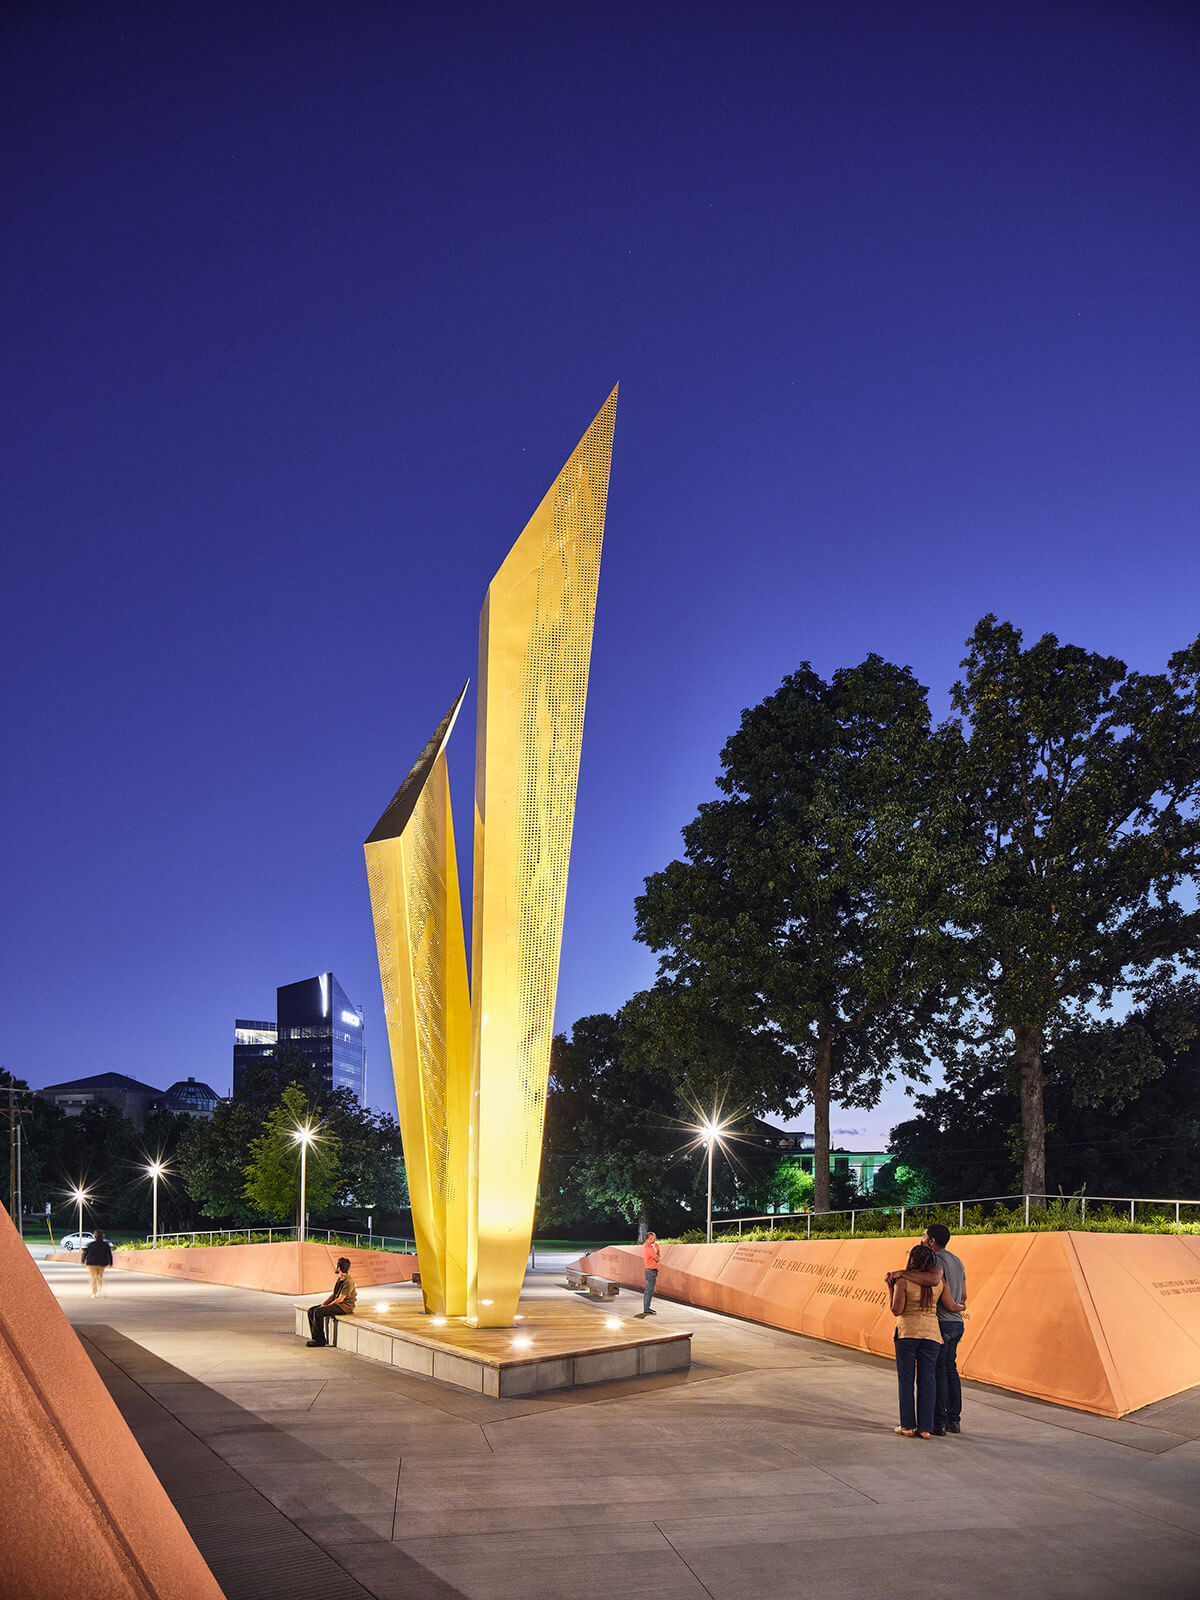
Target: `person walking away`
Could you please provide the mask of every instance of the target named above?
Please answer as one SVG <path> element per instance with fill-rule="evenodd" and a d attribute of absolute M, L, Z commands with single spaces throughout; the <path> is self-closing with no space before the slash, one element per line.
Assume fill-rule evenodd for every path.
<path fill-rule="evenodd" d="M 890 1274 L 891 1308 L 896 1317 L 894 1340 L 898 1384 L 900 1424 L 894 1431 L 907 1437 L 931 1438 L 934 1424 L 937 1354 L 941 1338 L 935 1306 L 941 1278 L 934 1252 L 928 1245 L 918 1244 L 910 1251 L 906 1271 Z M 936 1273 L 936 1282 L 918 1284 L 909 1280 L 905 1272 Z M 914 1407 L 914 1378 L 916 1387 L 916 1401 Z"/>
<path fill-rule="evenodd" d="M 643 1248 L 644 1268 L 644 1288 L 643 1311 L 635 1316 L 641 1318 L 657 1314 L 651 1307 L 651 1302 L 655 1292 L 659 1267 L 660 1254 L 655 1233 L 649 1232 L 646 1237 Z"/>
<path fill-rule="evenodd" d="M 938 1355 L 933 1433 L 935 1437 L 961 1433 L 962 1390 L 957 1364 L 958 1345 L 964 1331 L 963 1313 L 966 1305 L 966 1276 L 963 1261 L 946 1248 L 951 1236 L 948 1228 L 942 1224 L 930 1224 L 921 1243 L 934 1251 L 943 1282 L 936 1308 L 942 1344 Z M 889 1285 L 899 1275 L 918 1285 L 933 1285 L 937 1280 L 932 1272 L 906 1272 L 902 1274 L 888 1274 Z"/>
<path fill-rule="evenodd" d="M 87 1269 L 91 1285 L 91 1295 L 96 1298 L 101 1294 L 105 1269 L 113 1265 L 113 1252 L 102 1228 L 95 1228 L 93 1239 L 83 1249 L 82 1260 Z"/>
<path fill-rule="evenodd" d="M 357 1288 L 350 1274 L 350 1260 L 344 1256 L 336 1261 L 337 1275 L 330 1296 L 323 1302 L 308 1309 L 310 1336 L 306 1347 L 324 1347 L 328 1345 L 327 1328 L 327 1318 L 349 1315 L 354 1312 L 357 1299 Z"/>

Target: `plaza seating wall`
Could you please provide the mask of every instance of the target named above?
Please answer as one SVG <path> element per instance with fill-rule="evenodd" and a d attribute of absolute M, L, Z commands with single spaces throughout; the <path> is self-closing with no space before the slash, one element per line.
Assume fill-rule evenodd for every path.
<path fill-rule="evenodd" d="M 1117 1417 L 1200 1383 L 1200 1236 L 1046 1232 L 953 1237 L 949 1247 L 966 1265 L 969 1298 L 957 1364 L 963 1376 L 1103 1416 Z M 891 1357 L 894 1323 L 883 1278 L 886 1271 L 904 1266 L 911 1239 L 675 1244 L 663 1247 L 657 1288 L 660 1296 Z M 584 1258 L 584 1266 L 633 1288 L 641 1286 L 643 1270 L 640 1246 L 599 1250 Z"/>
<path fill-rule="evenodd" d="M 416 1256 L 343 1247 L 316 1241 L 271 1243 L 114 1251 L 114 1266 L 120 1269 L 289 1295 L 329 1292 L 336 1274 L 336 1261 L 343 1256 L 351 1261 L 351 1275 L 360 1288 L 411 1281 L 418 1265 Z"/>
<path fill-rule="evenodd" d="M 5 1210 L 0 1209 L 0 1270 L 6 1290 L 0 1305 L 0 1413 L 4 1418 L 4 1448 L 0 1453 L 0 1595 L 18 1600 L 53 1600 L 86 1595 L 87 1600 L 223 1600 L 221 1591 Z"/>

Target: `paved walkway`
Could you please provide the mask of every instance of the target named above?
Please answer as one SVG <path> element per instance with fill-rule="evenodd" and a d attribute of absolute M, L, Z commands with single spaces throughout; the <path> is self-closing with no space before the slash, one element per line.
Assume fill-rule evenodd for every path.
<path fill-rule="evenodd" d="M 1200 1388 L 1115 1423 L 967 1383 L 963 1436 L 919 1443 L 895 1437 L 894 1371 L 883 1360 L 660 1301 L 660 1324 L 694 1331 L 692 1371 L 519 1400 L 497 1400 L 448 1389 L 334 1350 L 308 1351 L 294 1335 L 290 1299 L 110 1271 L 102 1298 L 91 1300 L 82 1267 L 48 1264 L 42 1269 L 230 1600 L 587 1600 L 737 1600 L 793 1597 L 1004 1600 L 1195 1600 L 1200 1594 Z M 529 1276 L 528 1294 L 561 1296 L 555 1272 Z M 638 1307 L 627 1290 L 615 1304 L 626 1315 Z"/>

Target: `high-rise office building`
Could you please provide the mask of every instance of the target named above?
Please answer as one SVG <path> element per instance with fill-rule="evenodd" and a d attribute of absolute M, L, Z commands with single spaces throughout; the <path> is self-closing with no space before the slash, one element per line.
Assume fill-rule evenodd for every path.
<path fill-rule="evenodd" d="M 352 1003 L 331 972 L 277 988 L 277 1015 L 275 1023 L 239 1020 L 235 1025 L 234 1068 L 234 1095 L 238 1095 L 241 1078 L 248 1064 L 288 1045 L 300 1050 L 331 1089 L 349 1088 L 361 1105 L 365 1098 L 365 1047 L 362 1009 Z"/>
<path fill-rule="evenodd" d="M 290 1044 L 301 1050 L 321 1076 L 334 1088 L 349 1088 L 362 1104 L 365 1088 L 365 1048 L 362 1010 L 352 1003 L 332 973 L 324 973 L 316 977 L 280 987 L 277 991 L 277 1025 L 279 1046 Z"/>
<path fill-rule="evenodd" d="M 237 1097 L 240 1091 L 242 1076 L 248 1066 L 273 1054 L 276 1045 L 277 1031 L 274 1021 L 237 1019 L 235 1023 L 235 1036 L 233 1052 L 233 1096 Z"/>

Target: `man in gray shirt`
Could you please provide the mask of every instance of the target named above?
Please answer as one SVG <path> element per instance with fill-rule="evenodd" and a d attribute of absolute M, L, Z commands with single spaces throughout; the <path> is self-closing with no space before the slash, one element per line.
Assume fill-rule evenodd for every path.
<path fill-rule="evenodd" d="M 961 1430 L 962 1391 L 957 1365 L 957 1346 L 965 1328 L 961 1310 L 951 1310 L 942 1301 L 936 1306 L 942 1342 L 937 1359 L 934 1435 L 959 1434 Z M 966 1307 L 966 1278 L 963 1262 L 946 1248 L 950 1239 L 950 1231 L 943 1224 L 932 1224 L 927 1229 L 923 1242 L 934 1250 L 950 1297 L 959 1306 Z"/>

